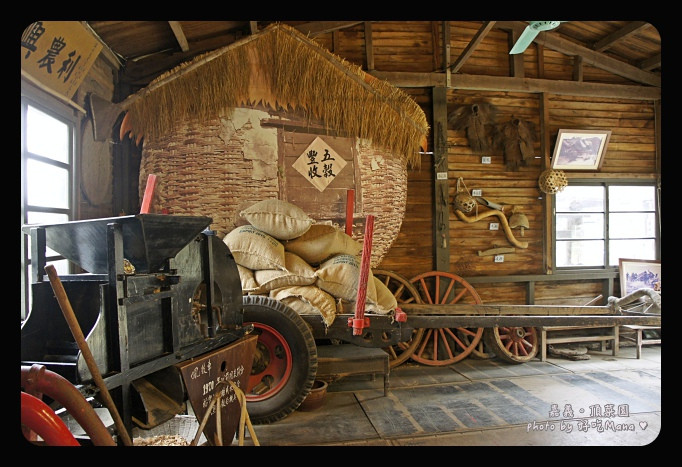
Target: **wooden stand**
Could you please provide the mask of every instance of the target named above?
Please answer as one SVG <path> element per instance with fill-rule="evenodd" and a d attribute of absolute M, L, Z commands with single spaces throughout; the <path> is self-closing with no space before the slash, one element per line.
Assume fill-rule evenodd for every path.
<path fill-rule="evenodd" d="M 619 345 L 619 326 L 548 326 L 540 327 L 541 335 L 541 361 L 546 361 L 547 351 L 547 345 L 557 343 L 588 342 L 593 342 L 597 341 L 601 342 L 601 350 L 604 351 L 606 341 L 613 341 L 612 347 L 614 356 L 617 356 Z M 548 337 L 548 332 L 572 330 L 581 330 L 586 329 L 607 330 L 609 333 L 605 335 L 590 335 L 554 337 Z"/>
<path fill-rule="evenodd" d="M 636 358 L 639 359 L 641 358 L 641 349 L 643 345 L 661 344 L 661 338 L 655 339 L 644 339 L 642 333 L 646 330 L 659 330 L 662 328 L 659 326 L 653 326 L 631 325 L 623 325 L 622 327 L 629 330 L 635 331 L 637 337 L 633 338 L 628 336 L 622 336 L 622 340 L 623 339 L 635 342 L 636 346 Z"/>
<path fill-rule="evenodd" d="M 380 348 L 365 348 L 350 344 L 341 344 L 339 345 L 318 345 L 318 363 L 317 378 L 330 382 L 343 377 L 358 374 L 371 374 L 373 378 L 378 374 L 384 374 L 384 397 L 388 394 L 390 368 L 389 355 Z"/>

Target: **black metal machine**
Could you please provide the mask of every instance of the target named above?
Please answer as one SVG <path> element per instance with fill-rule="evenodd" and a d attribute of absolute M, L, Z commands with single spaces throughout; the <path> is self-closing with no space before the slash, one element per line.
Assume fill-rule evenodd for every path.
<path fill-rule="evenodd" d="M 140 427 L 148 428 L 163 423 L 181 411 L 187 396 L 180 374 L 173 365 L 234 342 L 252 331 L 253 326 L 243 324 L 243 306 L 241 285 L 236 264 L 226 245 L 207 229 L 212 219 L 205 217 L 141 214 L 136 215 L 44 225 L 26 225 L 22 230 L 31 237 L 32 278 L 32 308 L 21 328 L 21 365 L 39 364 L 62 376 L 86 393 L 98 391 L 92 385 L 92 376 L 66 323 L 45 272 L 47 248 L 53 250 L 83 269 L 84 273 L 64 275 L 60 278 L 100 373 L 118 408 L 127 429 L 131 432 L 133 420 Z"/>

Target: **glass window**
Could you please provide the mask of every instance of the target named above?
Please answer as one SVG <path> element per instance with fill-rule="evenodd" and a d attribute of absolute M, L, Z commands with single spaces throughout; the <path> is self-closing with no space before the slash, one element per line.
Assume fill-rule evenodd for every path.
<path fill-rule="evenodd" d="M 73 194 L 72 189 L 74 174 L 74 147 L 75 123 L 70 117 L 47 109 L 24 97 L 21 101 L 21 111 L 22 171 L 21 184 L 22 212 L 21 224 L 40 224 L 65 222 L 73 219 Z M 22 320 L 27 316 L 31 301 L 30 292 L 31 242 L 30 237 L 21 231 L 22 258 Z M 48 247 L 45 252 L 47 263 L 54 265 L 59 274 L 69 274 L 70 263 Z"/>
<path fill-rule="evenodd" d="M 594 183 L 573 182 L 555 196 L 555 217 L 554 221 L 555 259 L 557 268 L 617 267 L 619 258 L 646 259 L 657 259 L 657 248 L 658 232 L 656 206 L 656 187 L 652 184 L 628 184 L 608 182 Z"/>

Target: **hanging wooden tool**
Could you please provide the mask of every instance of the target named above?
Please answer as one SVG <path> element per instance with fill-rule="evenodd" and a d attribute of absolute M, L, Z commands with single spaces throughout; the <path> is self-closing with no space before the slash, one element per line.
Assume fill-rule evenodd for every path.
<path fill-rule="evenodd" d="M 490 249 L 481 251 L 479 249 L 478 254 L 478 256 L 491 256 L 509 253 L 515 253 L 515 248 L 509 247 L 495 247 Z"/>
<path fill-rule="evenodd" d="M 455 213 L 460 220 L 469 223 L 473 223 L 488 217 L 495 216 L 499 219 L 508 240 L 515 246 L 523 249 L 528 248 L 528 242 L 521 242 L 516 239 L 513 234 L 506 217 L 501 211 L 496 210 L 492 210 L 481 212 L 474 216 L 468 216 L 459 210 L 455 210 Z"/>
<path fill-rule="evenodd" d="M 453 202 L 455 209 L 468 213 L 472 211 L 477 205 L 476 201 L 470 194 L 468 189 L 464 183 L 463 179 L 464 178 L 460 177 L 457 179 L 456 192 Z"/>

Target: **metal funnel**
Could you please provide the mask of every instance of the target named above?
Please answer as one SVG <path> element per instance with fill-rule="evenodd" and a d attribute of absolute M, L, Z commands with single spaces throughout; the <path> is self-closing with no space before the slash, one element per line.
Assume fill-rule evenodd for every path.
<path fill-rule="evenodd" d="M 165 215 L 159 214 L 139 214 L 135 215 L 67 222 L 59 224 L 25 225 L 21 229 L 28 235 L 33 228 L 45 228 L 46 246 L 93 274 L 108 274 L 107 224 L 120 224 L 122 229 L 124 258 L 130 261 L 138 273 L 148 273 L 158 271 L 167 259 L 173 257 L 212 222 L 211 217 Z"/>

